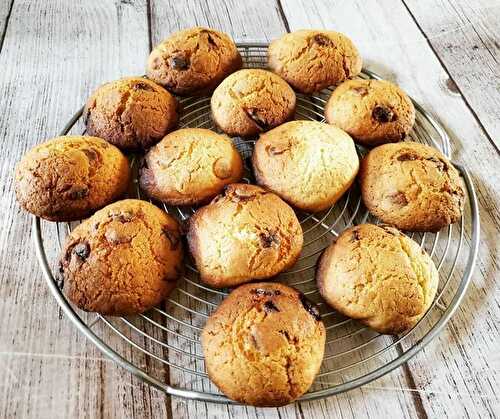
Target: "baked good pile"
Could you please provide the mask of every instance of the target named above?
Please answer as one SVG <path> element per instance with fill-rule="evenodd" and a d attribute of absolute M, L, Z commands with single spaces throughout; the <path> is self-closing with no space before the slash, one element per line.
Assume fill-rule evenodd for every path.
<path fill-rule="evenodd" d="M 461 219 L 465 197 L 458 171 L 438 149 L 405 140 L 415 123 L 415 107 L 402 89 L 389 81 L 359 79 L 363 61 L 354 43 L 343 34 L 324 30 L 299 30 L 273 41 L 268 48 L 268 70 L 242 67 L 243 60 L 230 36 L 212 29 L 198 27 L 176 32 L 154 48 L 147 62 L 147 77 L 129 77 L 104 84 L 91 94 L 83 111 L 87 135 L 55 137 L 29 150 L 17 165 L 15 173 L 16 195 L 21 208 L 39 217 L 55 222 L 83 220 L 67 237 L 60 256 L 58 281 L 66 297 L 79 309 L 117 316 L 143 313 L 162 302 L 175 287 L 183 272 L 183 259 L 189 250 L 204 284 L 214 288 L 235 288 L 207 320 L 202 335 L 206 369 L 213 382 L 231 399 L 256 406 L 280 406 L 291 402 L 307 392 L 320 368 L 324 352 L 326 331 L 317 307 L 299 291 L 272 279 L 295 264 L 303 248 L 303 232 L 295 210 L 315 213 L 330 208 L 358 181 L 365 207 L 384 224 L 360 224 L 344 230 L 319 259 L 316 275 L 318 288 L 326 303 L 342 314 L 363 323 L 381 334 L 400 334 L 414 327 L 434 302 L 440 276 L 430 256 L 401 231 L 435 232 Z M 176 128 L 181 110 L 177 96 L 209 96 L 213 122 L 224 134 L 201 128 Z M 296 94 L 312 94 L 328 87 L 333 90 L 324 110 L 326 122 L 295 120 Z M 151 200 L 177 206 L 196 206 L 196 211 L 185 226 L 152 203 L 126 198 L 132 177 Z M 251 159 L 255 184 L 243 184 L 244 162 L 231 136 L 256 142 Z M 142 160 L 137 176 L 132 175 L 126 152 L 141 153 Z M 361 160 L 356 148 L 368 151 Z"/>

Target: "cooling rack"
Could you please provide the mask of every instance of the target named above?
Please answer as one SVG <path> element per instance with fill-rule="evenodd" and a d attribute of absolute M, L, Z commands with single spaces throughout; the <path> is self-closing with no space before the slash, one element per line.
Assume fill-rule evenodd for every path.
<path fill-rule="evenodd" d="M 336 394 L 358 387 L 384 375 L 406 362 L 430 342 L 443 328 L 457 308 L 465 293 L 475 264 L 479 240 L 479 219 L 477 199 L 470 176 L 465 167 L 455 163 L 464 183 L 467 197 L 465 214 L 458 223 L 434 234 L 428 233 L 410 234 L 431 256 L 439 270 L 440 284 L 434 304 L 413 329 L 396 337 L 379 334 L 333 311 L 322 300 L 317 290 L 314 279 L 316 262 L 323 249 L 333 241 L 342 230 L 354 224 L 378 221 L 369 215 L 362 203 L 358 186 L 354 185 L 336 205 L 321 213 L 311 214 L 296 212 L 304 232 L 304 247 L 298 263 L 288 271 L 279 275 L 276 280 L 298 288 L 319 305 L 327 331 L 325 355 L 321 369 L 311 389 L 299 400 L 311 400 Z M 162 305 L 142 315 L 130 317 L 107 317 L 92 313 L 85 313 L 73 307 L 58 288 L 55 278 L 57 256 L 65 237 L 77 223 L 49 223 L 34 216 L 33 229 L 36 252 L 49 288 L 62 310 L 80 331 L 107 356 L 149 384 L 171 395 L 210 402 L 233 403 L 217 390 L 207 377 L 199 337 L 206 319 L 228 293 L 228 289 L 216 290 L 202 284 L 192 261 L 188 259 L 186 271 L 177 288 Z M 416 124 L 408 139 L 432 145 L 450 157 L 450 142 L 446 131 L 438 121 L 414 101 L 416 109 Z M 202 127 L 216 130 L 210 116 L 210 97 L 181 98 L 180 127 Z M 323 109 L 331 91 L 327 89 L 315 95 L 297 95 L 296 119 L 323 121 Z M 255 43 L 238 44 L 246 68 L 266 68 L 267 45 Z M 234 142 L 245 160 L 246 172 L 244 181 L 252 182 L 250 159 L 254 142 L 234 137 Z M 195 208 L 172 207 L 156 203 L 183 223 L 194 213 Z M 61 134 L 84 132 L 81 108 L 68 123 Z M 135 179 L 128 193 L 130 197 L 142 197 Z M 131 155 L 131 168 L 136 174 L 139 156 Z M 379 78 L 376 74 L 364 69 L 361 78 Z M 357 148 L 361 156 L 367 151 L 362 148 Z"/>

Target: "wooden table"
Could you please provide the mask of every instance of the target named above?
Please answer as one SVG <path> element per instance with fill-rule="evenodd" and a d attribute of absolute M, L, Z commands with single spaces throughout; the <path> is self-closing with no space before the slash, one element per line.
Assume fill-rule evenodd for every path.
<path fill-rule="evenodd" d="M 58 1 L 0 0 L 0 137 L 2 141 L 1 163 L 0 294 L 0 417 L 72 418 L 77 417 L 242 417 L 500 417 L 500 307 L 499 279 L 500 91 L 500 3 L 496 0 L 317 1 L 297 0 L 192 1 L 188 0 L 112 0 Z M 31 243 L 31 218 L 21 211 L 15 201 L 12 177 L 15 162 L 33 145 L 56 134 L 94 88 L 102 82 L 131 74 L 142 74 L 149 49 L 172 31 L 195 25 L 205 25 L 226 31 L 237 40 L 270 40 L 285 32 L 301 28 L 332 28 L 348 34 L 359 47 L 367 67 L 398 83 L 446 125 L 453 140 L 453 158 L 469 167 L 477 189 L 481 218 L 481 246 L 472 283 L 464 301 L 443 333 L 404 367 L 360 389 L 319 401 L 299 403 L 278 409 L 259 409 L 208 404 L 169 397 L 147 386 L 110 361 L 80 335 L 59 310 L 42 277 Z"/>

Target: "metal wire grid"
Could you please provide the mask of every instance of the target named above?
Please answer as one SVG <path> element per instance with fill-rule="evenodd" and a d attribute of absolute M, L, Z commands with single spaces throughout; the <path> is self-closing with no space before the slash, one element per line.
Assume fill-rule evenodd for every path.
<path fill-rule="evenodd" d="M 447 322 L 457 307 L 466 290 L 476 258 L 479 238 L 479 218 L 475 193 L 470 177 L 465 168 L 457 165 L 467 188 L 470 209 L 457 225 L 437 233 L 410 234 L 433 258 L 440 274 L 440 285 L 435 301 L 425 316 L 412 330 L 397 337 L 381 335 L 329 309 L 319 296 L 314 277 L 316 262 L 322 251 L 344 229 L 354 224 L 378 221 L 370 216 L 362 204 L 358 188 L 355 184 L 336 205 L 321 213 L 315 214 L 297 213 L 304 232 L 304 248 L 296 266 L 278 276 L 277 280 L 297 288 L 320 305 L 321 315 L 327 330 L 327 344 L 322 367 L 312 388 L 301 400 L 307 400 L 324 397 L 354 388 L 378 378 L 405 362 L 429 342 Z M 47 282 L 59 305 L 84 335 L 115 361 L 150 384 L 169 394 L 205 401 L 232 403 L 211 384 L 205 371 L 199 336 L 206 319 L 230 290 L 216 290 L 200 283 L 194 264 L 188 259 L 186 272 L 175 291 L 170 295 L 165 304 L 146 313 L 132 318 L 115 318 L 77 313 L 58 289 L 47 260 L 41 219 L 34 217 L 34 235 L 37 254 Z M 415 103 L 417 111 L 416 125 L 409 138 L 438 147 L 449 157 L 450 151 L 449 139 L 445 131 L 435 119 Z M 216 130 L 210 116 L 210 98 L 182 98 L 179 127 L 202 127 Z M 323 120 L 323 109 L 331 91 L 327 89 L 319 94 L 310 96 L 298 95 L 296 119 Z M 125 346 L 148 359 L 169 368 L 170 379 L 166 380 L 134 362 L 132 355 L 120 354 L 116 346 L 117 337 Z M 263 44 L 239 44 L 246 67 L 265 67 L 267 46 Z M 234 141 L 246 162 L 245 182 L 252 182 L 249 160 L 254 142 L 235 137 Z M 195 208 L 170 207 L 159 203 L 169 213 L 183 222 L 194 213 Z M 60 250 L 64 238 L 75 224 L 57 223 L 56 236 Z M 462 245 L 466 225 L 471 229 L 471 244 L 466 255 Z M 82 114 L 81 109 L 67 125 L 61 134 L 66 134 L 76 127 Z M 454 275 L 457 265 L 465 257 L 467 262 L 462 275 Z M 136 181 L 128 195 L 143 198 Z M 100 320 L 105 330 L 100 338 L 92 328 Z M 375 74 L 364 69 L 362 78 L 380 78 Z M 131 156 L 131 166 L 136 172 L 138 156 Z M 359 147 L 360 155 L 366 151 Z"/>

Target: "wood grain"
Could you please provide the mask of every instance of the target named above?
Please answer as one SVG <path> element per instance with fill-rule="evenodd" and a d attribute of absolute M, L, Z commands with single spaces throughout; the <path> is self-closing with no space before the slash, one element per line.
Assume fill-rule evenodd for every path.
<path fill-rule="evenodd" d="M 449 92 L 444 82 L 448 75 L 403 4 L 383 2 L 337 2 L 317 1 L 312 4 L 301 1 L 287 1 L 282 7 L 292 29 L 303 27 L 329 27 L 348 34 L 359 47 L 367 67 L 398 83 L 446 125 L 453 139 L 453 159 L 465 163 L 473 175 L 479 198 L 482 226 L 481 231 L 482 239 L 476 271 L 467 296 L 446 331 L 408 364 L 427 415 L 431 417 L 443 417 L 449 416 L 462 417 L 473 411 L 480 417 L 492 416 L 499 411 L 497 388 L 500 380 L 498 364 L 497 348 L 499 339 L 498 320 L 500 316 L 497 276 L 499 269 L 497 236 L 499 229 L 498 207 L 499 155 L 462 98 Z M 446 397 L 436 397 L 434 392 L 444 392 Z"/>
<path fill-rule="evenodd" d="M 33 2 L 26 0 L 0 0 L 0 137 L 5 145 L 0 160 L 1 219 L 0 231 L 0 417 L 93 417 L 241 417 L 245 418 L 360 417 L 494 417 L 500 415 L 500 359 L 498 355 L 500 302 L 497 282 L 499 269 L 499 158 L 497 150 L 499 133 L 498 116 L 498 9 L 496 1 L 409 1 L 402 3 L 372 0 L 355 2 L 288 0 L 205 1 L 141 0 L 67 2 L 60 0 Z M 224 30 L 240 41 L 271 40 L 290 28 L 327 27 L 346 32 L 360 48 L 367 67 L 398 83 L 445 123 L 453 137 L 453 158 L 467 166 L 473 175 L 480 203 L 482 240 L 477 267 L 467 297 L 445 331 L 409 364 L 408 369 L 400 369 L 362 388 L 323 400 L 270 409 L 209 404 L 168 397 L 144 384 L 106 358 L 82 337 L 56 307 L 41 275 L 30 241 L 31 219 L 15 204 L 12 180 L 13 165 L 29 147 L 56 134 L 97 84 L 125 75 L 142 74 L 149 48 L 176 29 L 194 25 L 206 25 Z M 187 376 L 151 362 L 140 354 L 128 353 L 137 363 L 174 383 L 189 380 Z M 130 351 L 99 321 L 94 327 L 97 332 L 106 335 L 120 351 Z"/>
<path fill-rule="evenodd" d="M 8 418 L 39 417 L 49 418 L 88 417 L 142 417 L 165 416 L 167 411 L 164 396 L 135 379 L 128 373 L 108 360 L 80 334 L 70 322 L 61 314 L 48 291 L 31 244 L 31 217 L 20 210 L 15 201 L 12 180 L 14 164 L 29 147 L 57 134 L 69 118 L 82 104 L 92 89 L 102 82 L 127 74 L 141 74 L 148 51 L 146 2 L 120 3 L 93 1 L 78 3 L 62 1 L 34 2 L 19 0 L 14 3 L 0 57 L 0 110 L 0 134 L 4 145 L 0 168 L 1 210 L 0 231 L 1 277 L 0 296 L 0 417 Z"/>
<path fill-rule="evenodd" d="M 500 119 L 498 115 L 500 107 L 500 86 L 499 82 L 500 66 L 500 3 L 495 0 L 487 0 L 473 1 L 469 0 L 447 1 L 428 0 L 422 1 L 407 0 L 406 4 L 421 30 L 439 58 L 450 78 L 447 82 L 452 90 L 463 97 L 470 110 L 477 118 L 484 129 L 489 140 L 495 144 L 498 151 L 500 144 Z"/>

